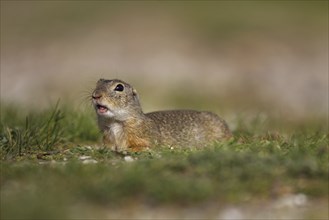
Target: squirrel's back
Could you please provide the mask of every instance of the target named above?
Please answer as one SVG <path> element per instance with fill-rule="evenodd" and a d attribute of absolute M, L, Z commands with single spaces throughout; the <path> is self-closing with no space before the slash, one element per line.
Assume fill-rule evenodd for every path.
<path fill-rule="evenodd" d="M 149 118 L 152 119 L 157 127 L 161 137 L 158 141 L 160 145 L 179 146 L 190 147 L 194 146 L 197 147 L 206 145 L 215 141 L 220 141 L 227 138 L 231 137 L 231 133 L 225 121 L 213 113 L 204 111 L 184 110 L 172 110 L 168 111 L 160 111 L 148 113 L 145 115 Z"/>

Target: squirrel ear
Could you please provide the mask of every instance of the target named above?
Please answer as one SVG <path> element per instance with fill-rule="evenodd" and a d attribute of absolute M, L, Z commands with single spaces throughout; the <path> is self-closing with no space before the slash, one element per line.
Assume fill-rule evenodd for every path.
<path fill-rule="evenodd" d="M 133 88 L 132 90 L 133 96 L 135 100 L 138 100 L 138 97 L 137 90 Z"/>
<path fill-rule="evenodd" d="M 133 88 L 133 90 L 132 91 L 134 96 L 138 96 L 137 91 L 137 90 Z"/>

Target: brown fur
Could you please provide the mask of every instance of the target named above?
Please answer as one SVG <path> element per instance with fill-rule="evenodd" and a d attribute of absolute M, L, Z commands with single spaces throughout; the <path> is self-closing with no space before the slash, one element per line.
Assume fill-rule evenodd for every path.
<path fill-rule="evenodd" d="M 136 151 L 140 151 L 158 145 L 162 145 L 182 147 L 200 147 L 211 144 L 216 141 L 222 141 L 232 136 L 230 131 L 225 121 L 213 113 L 189 110 L 180 110 L 153 112 L 144 114 L 141 108 L 136 90 L 127 83 L 120 80 L 106 80 L 102 79 L 97 82 L 96 87 L 92 95 L 94 107 L 98 116 L 98 124 L 104 135 L 103 141 L 105 145 L 117 152 Z"/>

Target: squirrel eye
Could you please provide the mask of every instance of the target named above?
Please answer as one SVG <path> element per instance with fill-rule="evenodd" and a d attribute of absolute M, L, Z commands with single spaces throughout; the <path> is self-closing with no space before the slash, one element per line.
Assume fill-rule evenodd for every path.
<path fill-rule="evenodd" d="M 115 88 L 114 90 L 117 91 L 123 91 L 124 90 L 124 86 L 122 84 L 118 84 Z"/>

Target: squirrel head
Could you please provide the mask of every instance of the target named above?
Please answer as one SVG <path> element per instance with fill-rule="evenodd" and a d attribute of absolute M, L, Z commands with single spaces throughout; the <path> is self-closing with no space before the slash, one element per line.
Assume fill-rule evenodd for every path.
<path fill-rule="evenodd" d="M 137 92 L 132 86 L 125 82 L 121 80 L 115 79 L 109 80 L 105 79 L 101 79 L 96 83 L 96 87 L 92 94 L 92 102 L 97 113 L 99 117 L 112 118 L 115 120 L 124 120 L 131 115 L 132 112 L 142 112 Z"/>

